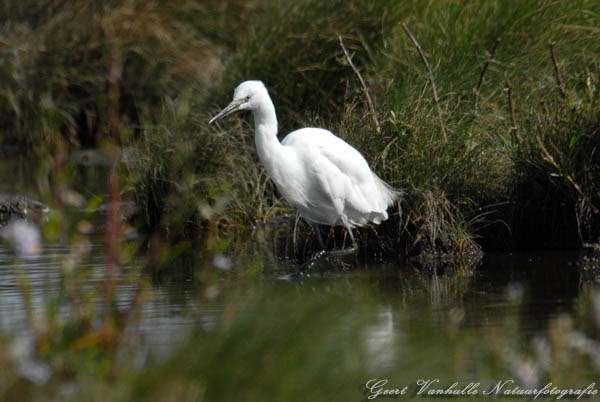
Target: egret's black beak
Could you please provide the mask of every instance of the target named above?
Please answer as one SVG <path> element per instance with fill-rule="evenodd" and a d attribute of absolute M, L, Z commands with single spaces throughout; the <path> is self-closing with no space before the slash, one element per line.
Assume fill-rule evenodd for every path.
<path fill-rule="evenodd" d="M 235 100 L 231 102 L 231 103 L 215 116 L 208 122 L 209 125 L 216 121 L 221 119 L 239 110 L 241 106 L 244 102 L 245 101 L 241 99 L 239 100 Z"/>

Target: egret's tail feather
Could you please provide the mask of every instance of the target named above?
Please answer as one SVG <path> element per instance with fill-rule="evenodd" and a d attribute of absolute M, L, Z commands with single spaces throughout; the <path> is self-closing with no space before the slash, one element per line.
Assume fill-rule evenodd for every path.
<path fill-rule="evenodd" d="M 401 200 L 404 194 L 404 192 L 400 189 L 395 188 L 391 186 L 384 181 L 375 174 L 376 182 L 380 192 L 381 196 L 382 204 L 383 209 L 385 210 L 392 205 L 398 200 Z"/>

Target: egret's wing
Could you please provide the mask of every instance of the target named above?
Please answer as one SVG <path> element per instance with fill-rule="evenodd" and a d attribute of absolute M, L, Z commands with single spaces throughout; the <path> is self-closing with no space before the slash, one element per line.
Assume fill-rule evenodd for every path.
<path fill-rule="evenodd" d="M 354 148 L 328 131 L 320 129 L 304 129 L 294 132 L 284 139 L 283 144 L 292 147 L 302 157 L 307 172 L 315 181 L 307 197 L 313 208 L 321 208 L 325 205 L 329 205 L 335 209 L 330 212 L 339 215 L 343 214 L 347 216 L 352 225 L 360 225 L 370 222 L 377 222 L 387 219 L 387 208 L 397 196 L 393 189 L 375 175 L 362 155 Z"/>
<path fill-rule="evenodd" d="M 323 181 L 327 181 L 327 187 L 338 208 L 340 208 L 353 224 L 360 225 L 367 223 L 373 219 L 379 220 L 387 218 L 386 210 L 387 206 L 386 201 L 381 199 L 381 192 L 377 185 L 376 178 L 365 159 L 357 150 L 335 136 L 336 141 L 331 141 L 333 146 L 324 147 L 320 149 L 321 159 L 321 170 L 327 174 L 323 175 Z M 377 219 L 377 214 L 381 215 L 380 219 Z"/>

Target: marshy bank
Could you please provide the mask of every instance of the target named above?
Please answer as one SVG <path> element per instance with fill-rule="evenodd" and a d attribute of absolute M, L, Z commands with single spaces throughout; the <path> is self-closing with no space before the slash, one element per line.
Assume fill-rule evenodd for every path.
<path fill-rule="evenodd" d="M 2 71 L 6 84 L 0 105 L 4 147 L 18 145 L 31 154 L 49 154 L 53 165 L 60 166 L 64 153 L 84 147 L 135 146 L 137 160 L 119 169 L 121 186 L 140 209 L 135 223 L 143 232 L 156 233 L 173 243 L 196 236 L 208 227 L 226 231 L 266 222 L 289 212 L 257 161 L 247 116 L 214 128 L 205 125 L 218 106 L 225 103 L 236 84 L 251 77 L 264 80 L 276 104 L 282 134 L 306 125 L 325 126 L 359 149 L 382 178 L 407 192 L 401 213 L 380 229 L 361 230 L 362 250 L 371 256 L 383 247 L 385 253 L 405 258 L 426 252 L 456 255 L 483 247 L 487 250 L 575 247 L 598 242 L 598 208 L 599 74 L 597 5 L 593 2 L 532 4 L 493 2 L 446 2 L 423 7 L 417 2 L 398 7 L 387 2 L 306 2 L 278 4 L 182 1 L 166 6 L 134 2 L 91 6 L 77 2 L 69 7 L 51 3 L 29 7 L 7 1 L 2 14 L 11 16 L 2 28 Z M 340 44 L 346 47 L 366 86 L 362 87 Z"/>
<path fill-rule="evenodd" d="M 598 259 L 600 191 L 600 92 L 600 6 L 599 2 L 415 1 L 249 1 L 102 2 L 8 1 L 0 3 L 0 156 L 0 191 L 27 196 L 51 208 L 41 225 L 41 255 L 33 259 L 16 256 L 5 243 L 0 243 L 0 362 L 7 372 L 0 381 L 0 400 L 32 400 L 166 400 L 345 400 L 366 397 L 364 383 L 375 375 L 411 386 L 420 378 L 440 378 L 443 385 L 468 379 L 491 387 L 498 379 L 513 378 L 524 387 L 541 387 L 549 380 L 562 387 L 585 388 L 598 374 Z M 298 283 L 280 280 L 315 250 L 314 235 L 281 198 L 265 174 L 255 154 L 251 118 L 243 115 L 210 128 L 206 123 L 230 98 L 235 85 L 247 79 L 263 79 L 276 106 L 282 135 L 302 126 L 327 127 L 363 153 L 375 172 L 406 195 L 384 224 L 356 231 L 361 250 L 355 259 L 330 260 Z M 345 240 L 342 231 L 323 229 L 329 246 L 338 248 Z"/>

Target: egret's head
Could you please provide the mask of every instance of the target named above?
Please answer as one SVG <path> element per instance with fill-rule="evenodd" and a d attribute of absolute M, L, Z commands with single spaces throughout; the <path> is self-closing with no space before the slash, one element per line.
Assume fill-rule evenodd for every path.
<path fill-rule="evenodd" d="M 220 112 L 210 120 L 208 124 L 210 124 L 224 117 L 237 111 L 246 110 L 253 110 L 257 108 L 260 102 L 265 96 L 268 98 L 268 92 L 262 81 L 245 81 L 239 85 L 235 90 L 232 102 Z"/>

